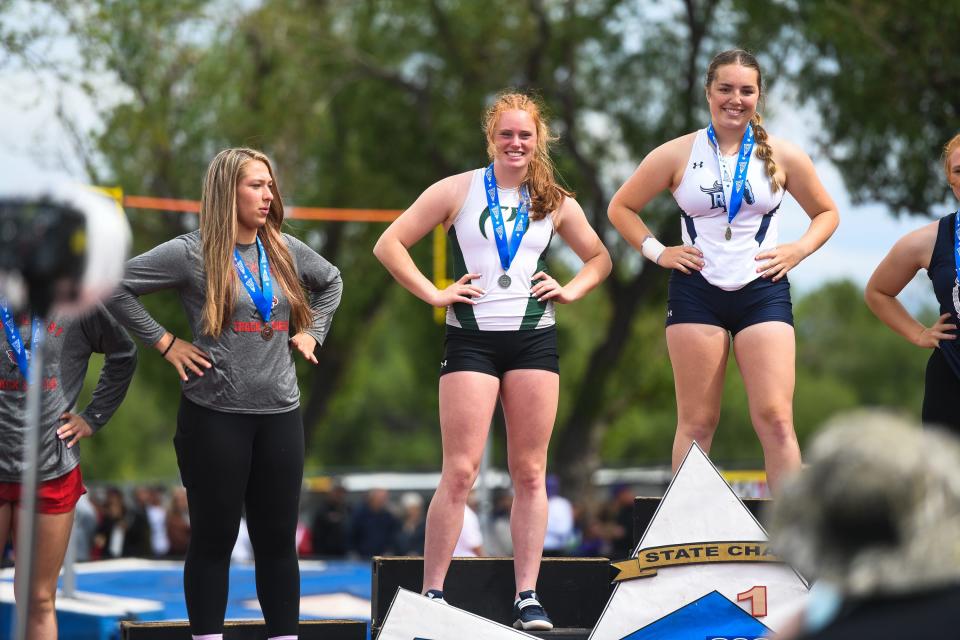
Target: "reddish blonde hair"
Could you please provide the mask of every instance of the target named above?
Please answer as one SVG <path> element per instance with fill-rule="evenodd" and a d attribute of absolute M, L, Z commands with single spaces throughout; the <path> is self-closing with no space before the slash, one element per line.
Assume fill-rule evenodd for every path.
<path fill-rule="evenodd" d="M 532 220 L 540 220 L 559 209 L 565 197 L 573 197 L 574 193 L 560 186 L 556 180 L 554 166 L 549 154 L 549 147 L 557 138 L 552 136 L 541 105 L 537 99 L 529 95 L 510 91 L 499 94 L 490 107 L 486 110 L 482 122 L 483 129 L 487 139 L 487 150 L 488 156 L 492 162 L 495 155 L 495 130 L 500 117 L 505 111 L 518 110 L 524 111 L 530 115 L 535 124 L 537 137 L 535 150 L 524 182 L 527 186 L 531 199 L 531 207 L 530 216 Z"/>

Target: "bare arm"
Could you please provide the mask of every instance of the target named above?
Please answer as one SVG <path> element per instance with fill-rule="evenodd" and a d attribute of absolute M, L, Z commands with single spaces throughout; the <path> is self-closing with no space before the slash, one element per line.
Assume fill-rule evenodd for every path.
<path fill-rule="evenodd" d="M 808 155 L 795 145 L 786 141 L 774 138 L 774 159 L 783 173 L 781 181 L 786 191 L 792 195 L 811 220 L 809 227 L 800 239 L 795 242 L 780 245 L 757 255 L 756 261 L 766 261 L 757 266 L 757 272 L 774 281 L 779 280 L 804 259 L 821 247 L 839 226 L 839 216 L 836 205 L 822 184 Z"/>
<path fill-rule="evenodd" d="M 679 184 L 696 134 L 692 133 L 670 141 L 655 149 L 645 157 L 636 170 L 614 195 L 608 207 L 608 217 L 613 225 L 635 250 L 641 251 L 644 240 L 653 235 L 638 214 L 653 198 L 666 189 L 675 189 Z M 692 270 L 701 270 L 703 265 L 702 254 L 695 246 L 667 247 L 656 261 L 658 265 L 688 273 Z"/>
<path fill-rule="evenodd" d="M 481 274 L 466 274 L 460 280 L 441 291 L 419 270 L 409 253 L 409 248 L 437 226 L 443 224 L 449 226 L 464 202 L 470 185 L 471 173 L 467 172 L 446 178 L 429 187 L 405 212 L 387 228 L 378 240 L 373 250 L 374 254 L 400 284 L 417 297 L 433 306 L 443 307 L 456 302 L 475 304 L 471 297 L 483 295 L 483 290 L 468 283 Z"/>
<path fill-rule="evenodd" d="M 590 225 L 579 203 L 572 198 L 566 198 L 557 213 L 559 222 L 557 232 L 584 263 L 572 280 L 562 287 L 543 270 L 533 276 L 533 280 L 540 280 L 531 289 L 531 294 L 540 301 L 552 299 L 561 303 L 567 303 L 581 298 L 606 278 L 612 269 L 612 263 L 608 252 L 595 231 Z"/>
<path fill-rule="evenodd" d="M 910 315 L 896 297 L 920 269 L 928 268 L 936 238 L 938 222 L 934 222 L 908 234 L 899 240 L 876 268 L 865 288 L 865 301 L 873 313 L 889 327 L 912 343 L 923 348 L 936 348 L 940 340 L 954 340 L 956 336 L 945 332 L 955 329 L 956 325 L 944 323 L 950 314 L 943 314 L 932 327 L 926 327 Z"/>

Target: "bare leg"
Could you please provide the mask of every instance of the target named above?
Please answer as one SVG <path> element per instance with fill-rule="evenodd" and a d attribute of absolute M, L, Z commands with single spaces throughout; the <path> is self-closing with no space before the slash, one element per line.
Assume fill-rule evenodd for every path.
<path fill-rule="evenodd" d="M 477 372 L 462 371 L 449 373 L 440 377 L 439 388 L 439 402 L 443 457 L 441 478 L 427 513 L 425 539 L 423 592 L 433 589 L 442 590 L 444 581 L 456 543 L 462 529 L 464 510 L 468 495 L 477 476 L 501 382 L 497 377 Z"/>
<path fill-rule="evenodd" d="M 71 532 L 75 512 L 59 514 L 37 514 L 35 579 L 31 594 L 30 615 L 27 634 L 31 640 L 55 640 L 57 636 L 57 626 L 55 604 L 57 581 L 64 559 Z M 15 575 L 15 582 L 19 583 L 21 576 L 19 571 Z"/>
<path fill-rule="evenodd" d="M 729 350 L 729 335 L 724 328 L 712 325 L 683 323 L 667 326 L 666 333 L 668 349 L 674 374 L 678 417 L 677 429 L 672 452 L 672 467 L 675 473 L 694 440 L 708 454 L 719 418 L 725 371 Z"/>
<path fill-rule="evenodd" d="M 513 541 L 516 591 L 535 590 L 542 554 L 547 521 L 547 500 L 545 481 L 548 445 L 555 421 L 559 394 L 559 374 L 544 370 L 521 369 L 509 371 L 505 374 L 501 394 L 507 428 L 508 463 L 515 495 L 511 512 L 511 536 Z"/>
<path fill-rule="evenodd" d="M 795 383 L 795 336 L 793 326 L 783 322 L 765 322 L 748 327 L 737 334 L 734 340 L 734 352 L 745 383 L 752 423 L 763 448 L 768 485 L 771 490 L 776 490 L 784 476 L 801 467 L 800 451 L 793 424 L 793 398 Z"/>

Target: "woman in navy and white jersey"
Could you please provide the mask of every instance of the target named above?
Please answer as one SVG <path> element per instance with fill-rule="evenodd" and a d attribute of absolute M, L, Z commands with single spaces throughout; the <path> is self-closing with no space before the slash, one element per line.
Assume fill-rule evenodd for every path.
<path fill-rule="evenodd" d="M 922 418 L 925 423 L 947 426 L 960 436 L 960 411 L 956 405 L 960 394 L 960 346 L 956 342 L 960 301 L 960 245 L 958 241 L 958 213 L 954 212 L 924 226 L 899 239 L 876 269 L 866 287 L 865 298 L 869 307 L 884 323 L 915 345 L 932 350 L 926 370 Z M 896 297 L 922 268 L 932 281 L 935 295 L 940 306 L 940 317 L 932 326 L 926 327 L 910 315 Z M 960 133 L 944 146 L 943 165 L 947 180 L 956 198 L 960 201 Z"/>
<path fill-rule="evenodd" d="M 784 473 L 800 468 L 800 452 L 794 429 L 792 405 L 795 379 L 795 339 L 787 273 L 824 243 L 836 229 L 839 219 L 835 204 L 822 185 L 808 156 L 793 144 L 766 133 L 756 107 L 763 94 L 761 71 L 755 58 L 743 50 L 720 52 L 709 65 L 704 86 L 712 120 L 707 128 L 674 139 L 653 150 L 611 200 L 608 217 L 634 248 L 661 267 L 670 269 L 666 337 L 674 374 L 679 421 L 673 448 L 673 465 L 676 469 L 693 440 L 708 452 L 719 418 L 725 368 L 731 344 L 746 386 L 751 418 L 763 449 L 769 487 L 776 489 Z M 681 209 L 683 245 L 666 248 L 655 239 L 637 214 L 662 190 L 670 189 Z M 779 244 L 777 212 L 785 190 L 795 198 L 812 221 L 799 241 Z"/>
<path fill-rule="evenodd" d="M 529 96 L 508 93 L 499 96 L 483 118 L 491 166 L 444 178 L 430 187 L 383 234 L 373 251 L 399 283 L 430 305 L 447 308 L 447 333 L 439 385 L 440 420 L 443 452 L 442 476 L 427 515 L 423 592 L 430 597 L 442 597 L 444 580 L 462 524 L 467 496 L 476 478 L 496 402 L 500 398 L 506 418 L 509 467 L 516 495 L 511 516 L 516 582 L 514 626 L 526 629 L 549 629 L 553 626 L 536 597 L 535 590 L 547 521 L 545 474 L 547 449 L 557 410 L 559 380 L 553 302 L 568 303 L 580 298 L 605 278 L 611 268 L 610 257 L 573 196 L 557 184 L 548 152 L 550 132 L 537 104 Z M 415 266 L 407 250 L 439 224 L 445 226 L 453 252 L 456 282 L 441 291 Z M 546 272 L 545 255 L 556 232 L 585 263 L 577 275 L 563 287 Z"/>

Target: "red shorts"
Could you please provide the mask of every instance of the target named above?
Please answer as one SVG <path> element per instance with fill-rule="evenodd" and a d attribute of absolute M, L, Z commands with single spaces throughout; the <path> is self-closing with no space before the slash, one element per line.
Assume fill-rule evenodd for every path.
<path fill-rule="evenodd" d="M 79 499 L 86 491 L 82 481 L 80 467 L 78 466 L 63 476 L 46 481 L 40 482 L 38 489 L 37 512 L 45 514 L 60 514 L 72 511 Z M 0 482 L 0 505 L 9 503 L 15 505 L 20 502 L 21 482 Z"/>

